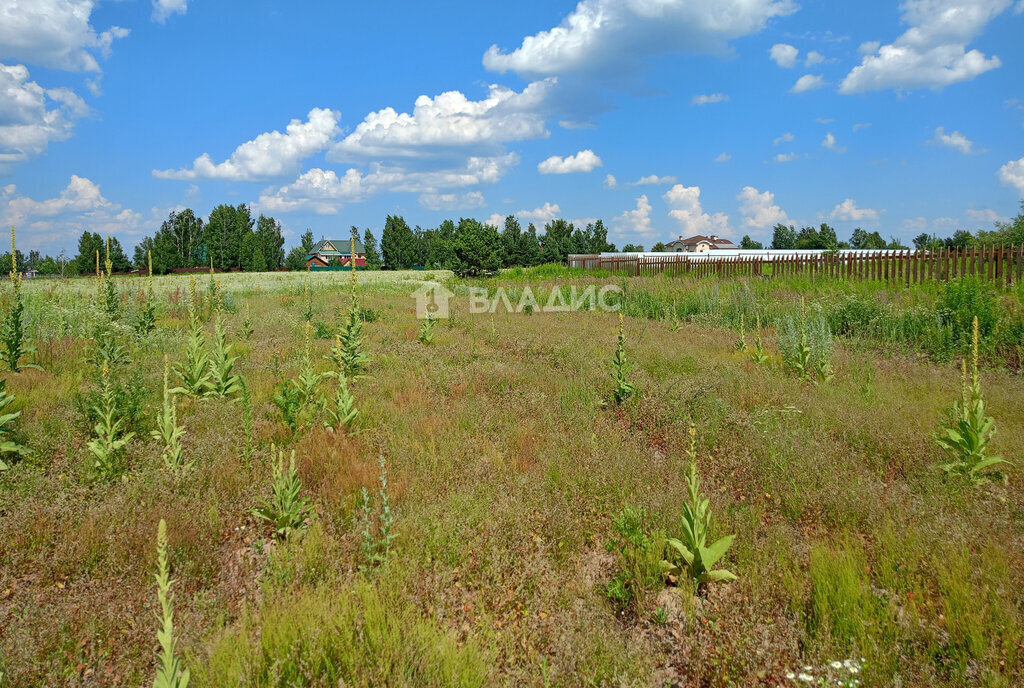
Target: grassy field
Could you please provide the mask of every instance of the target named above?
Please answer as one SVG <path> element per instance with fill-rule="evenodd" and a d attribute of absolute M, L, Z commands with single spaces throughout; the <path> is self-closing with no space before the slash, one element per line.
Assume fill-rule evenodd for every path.
<path fill-rule="evenodd" d="M 464 284 L 443 273 L 363 273 L 357 290 L 368 361 L 365 376 L 348 382 L 359 413 L 350 427 L 322 428 L 339 383 L 328 377 L 316 382 L 327 402 L 298 412 L 293 430 L 275 400 L 286 380 L 329 370 L 333 334 L 345 323 L 352 302 L 346 273 L 223 275 L 218 317 L 205 275 L 196 278 L 196 303 L 208 346 L 221 319 L 250 399 L 176 397 L 186 471 L 169 471 L 153 431 L 163 404 L 164 357 L 183 362 L 189 334 L 189 278 L 156 277 L 156 329 L 142 336 L 132 327 L 144 302 L 145 278 L 113 278 L 121 299 L 115 323 L 103 314 L 95 279 L 25 283 L 26 302 L 40 369 L 3 374 L 16 411 L 11 437 L 33 450 L 0 476 L 0 687 L 150 685 L 157 667 L 157 528 L 167 521 L 179 655 L 195 686 L 804 686 L 800 673 L 834 685 L 1015 686 L 1024 684 L 1024 511 L 1024 385 L 1020 376 L 1021 293 L 993 294 L 958 285 L 907 290 L 795 280 L 773 284 L 591 275 L 547 267 Z M 938 469 L 946 457 L 933 438 L 961 387 L 959 365 L 975 314 L 982 320 L 982 390 L 997 429 L 989 451 L 1018 463 L 1000 480 L 975 487 Z M 616 405 L 611 374 L 620 315 L 599 311 L 470 314 L 466 296 L 470 287 L 507 288 L 514 304 L 527 286 L 544 295 L 557 285 L 620 285 L 625 353 L 636 394 Z M 692 437 L 713 538 L 736 535 L 719 564 L 739 578 L 693 588 L 684 572 L 660 570 L 665 536 L 680 537 Z M 94 342 L 101 334 L 126 348 L 107 374 L 131 437 L 112 476 L 97 475 L 90 449 L 102 370 Z M 292 452 L 311 516 L 287 538 L 253 513 L 271 494 L 277 450 Z M 827 348 L 834 377 L 815 384 L 788 371 L 778 343 L 800 318 L 802 296 L 809 321 L 825 323 L 810 339 L 816 356 Z M 426 344 L 409 293 L 431 278 L 453 287 L 452 318 L 438 322 Z M 759 317 L 766 361 L 750 360 Z"/>

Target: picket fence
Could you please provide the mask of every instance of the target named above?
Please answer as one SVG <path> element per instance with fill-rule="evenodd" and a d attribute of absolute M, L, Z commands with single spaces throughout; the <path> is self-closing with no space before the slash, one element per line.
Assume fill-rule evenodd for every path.
<path fill-rule="evenodd" d="M 716 256 L 712 253 L 620 254 L 573 254 L 568 257 L 568 266 L 592 270 L 606 270 L 624 272 L 629 275 L 687 275 L 697 277 L 727 277 L 744 276 L 761 277 L 818 276 L 849 280 L 913 284 L 928 281 L 946 281 L 969 274 L 1006 288 L 1020 283 L 1024 269 L 1024 246 L 977 246 L 972 247 L 931 250 L 901 250 L 814 252 L 765 252 L 760 254 L 746 253 Z"/>

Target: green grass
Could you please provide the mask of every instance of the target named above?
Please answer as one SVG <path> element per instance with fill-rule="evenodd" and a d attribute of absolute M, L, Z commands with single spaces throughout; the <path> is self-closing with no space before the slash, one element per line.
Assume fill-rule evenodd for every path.
<path fill-rule="evenodd" d="M 835 380 L 815 386 L 784 370 L 772 327 L 784 315 L 798 313 L 801 294 L 830 318 L 875 303 L 901 318 L 975 300 L 928 286 L 911 290 L 799 280 L 776 283 L 582 275 L 539 270 L 471 283 L 547 292 L 557 284 L 626 284 L 625 346 L 639 394 L 616 407 L 608 371 L 620 324 L 615 313 L 470 314 L 465 296 L 453 300 L 453 318 L 437 323 L 431 347 L 421 345 L 411 294 L 423 273 L 360 273 L 360 300 L 380 317 L 364 324 L 369 377 L 350 382 L 360 413 L 351 430 L 331 433 L 316 423 L 293 434 L 270 399 L 281 381 L 299 373 L 305 346 L 305 283 L 313 289 L 313 320 L 338 327 L 349 308 L 348 273 L 222 275 L 228 336 L 252 400 L 254 455 L 246 462 L 240 401 L 177 399 L 183 454 L 196 465 L 182 476 L 164 469 L 161 444 L 147 434 L 162 403 L 163 353 L 181 361 L 187 337 L 187 277 L 157 278 L 157 329 L 144 339 L 124 334 L 132 361 L 123 372 L 143 387 L 136 437 L 124 448 L 125 478 L 104 483 L 92 477 L 86 443 L 91 435 L 74 397 L 93 391 L 94 367 L 83 363 L 95 322 L 91 279 L 26 282 L 27 312 L 44 369 L 4 375 L 20 415 L 11 435 L 35 451 L 0 475 L 0 664 L 10 686 L 150 684 L 155 668 L 154 534 L 160 518 L 167 520 L 179 647 L 195 686 L 388 685 L 574 686 L 587 685 L 785 685 L 791 668 L 864 656 L 864 685 L 1012 686 L 1024 684 L 1024 493 L 1019 468 L 1009 469 L 1009 483 L 972 488 L 943 475 L 933 437 L 945 409 L 959 392 L 959 370 L 930 353 L 910 325 L 893 336 L 842 330 L 835 323 L 864 321 L 854 313 L 833 319 Z M 676 530 L 687 495 L 684 475 L 690 422 L 696 424 L 702 491 L 710 500 L 714 535 L 737 535 L 720 566 L 740 576 L 689 598 L 644 569 L 642 604 L 623 615 L 605 591 L 623 564 L 604 545 L 614 538 L 613 519 L 628 504 L 646 510 L 651 534 Z M 1024 454 L 1024 385 L 994 343 L 981 374 L 988 412 L 997 422 L 992 451 L 1018 463 Z M 303 536 L 282 541 L 250 511 L 269 495 L 276 450 L 296 451 L 296 470 L 316 515 Z M 361 492 L 379 490 L 379 456 L 385 456 L 396 538 L 387 564 L 362 571 Z M 755 309 L 763 315 L 768 362 L 758 367 L 733 347 L 742 312 L 749 342 Z M 1019 293 L 994 295 L 990 339 L 1020 315 Z M 146 279 L 118 278 L 126 319 L 133 315 L 132 291 Z M 332 340 L 313 339 L 311 358 L 323 372 Z M 684 323 L 674 332 L 658 313 L 674 302 Z M 248 305 L 255 332 L 238 340 Z"/>

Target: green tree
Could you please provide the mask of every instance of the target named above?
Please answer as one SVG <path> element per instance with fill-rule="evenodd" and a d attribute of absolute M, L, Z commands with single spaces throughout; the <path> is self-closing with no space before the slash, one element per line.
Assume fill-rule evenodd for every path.
<path fill-rule="evenodd" d="M 515 215 L 509 214 L 505 219 L 502 234 L 502 239 L 505 249 L 506 263 L 506 267 L 510 267 L 514 265 L 523 265 L 519 262 L 518 245 L 523 232 L 520 224 Z"/>
<path fill-rule="evenodd" d="M 741 240 L 739 247 L 742 249 L 755 250 L 759 250 L 763 249 L 763 243 L 754 240 L 748 235 L 744 235 Z"/>
<path fill-rule="evenodd" d="M 622 251 L 627 253 L 634 252 L 644 252 L 644 247 L 641 245 L 636 245 L 629 243 L 623 246 Z"/>
<path fill-rule="evenodd" d="M 803 250 L 824 249 L 826 246 L 818 230 L 813 227 L 802 227 L 797 236 L 794 248 Z"/>
<path fill-rule="evenodd" d="M 851 248 L 855 250 L 886 249 L 887 243 L 877 231 L 869 233 L 860 228 L 855 228 L 851 236 L 850 243 Z"/>
<path fill-rule="evenodd" d="M 787 226 L 779 222 L 774 228 L 772 240 L 771 249 L 791 249 L 796 248 L 796 243 L 797 235 L 794 226 Z"/>
<path fill-rule="evenodd" d="M 366 264 L 366 269 L 373 270 L 379 270 L 381 267 L 381 257 L 378 251 L 377 242 L 375 237 L 369 228 L 364 231 L 363 242 Z"/>
<path fill-rule="evenodd" d="M 300 246 L 306 255 L 310 254 L 314 249 L 316 244 L 312 230 L 307 229 L 301 236 L 300 241 Z"/>
<path fill-rule="evenodd" d="M 454 270 L 459 277 L 492 274 L 503 266 L 505 250 L 502 238 L 495 227 L 472 219 L 462 218 L 456 228 L 452 245 L 455 261 Z"/>
<path fill-rule="evenodd" d="M 666 252 L 668 250 L 666 246 L 663 242 L 659 241 L 653 246 L 650 251 L 659 253 Z"/>
<path fill-rule="evenodd" d="M 268 217 L 261 214 L 257 220 L 255 233 L 259 248 L 263 255 L 266 269 L 275 269 L 283 263 L 284 257 L 284 239 L 281 224 L 272 217 Z"/>
<path fill-rule="evenodd" d="M 610 244 L 607 240 L 607 230 L 604 225 L 602 220 L 598 219 L 594 224 L 592 233 L 590 239 L 590 245 L 586 251 L 590 253 L 615 252 L 615 248 L 614 244 Z"/>
<path fill-rule="evenodd" d="M 573 231 L 573 225 L 561 219 L 555 219 L 545 225 L 545 233 L 540 239 L 543 254 L 542 258 L 544 262 L 564 262 L 568 253 L 571 252 L 571 239 Z"/>
<path fill-rule="evenodd" d="M 456 230 L 455 224 L 450 220 L 444 220 L 436 230 L 431 230 L 427 241 L 427 254 L 425 260 L 425 264 L 433 268 L 442 269 L 456 269 L 457 261 L 454 251 L 454 238 Z"/>
<path fill-rule="evenodd" d="M 212 210 L 206 227 L 205 242 L 208 255 L 212 256 L 215 266 L 225 270 L 235 267 L 240 267 L 243 255 L 243 240 L 252 232 L 254 221 L 251 217 L 249 207 L 242 203 L 237 206 L 222 204 Z"/>
<path fill-rule="evenodd" d="M 288 253 L 285 260 L 285 267 L 291 271 L 298 271 L 306 269 L 306 263 L 305 258 L 308 254 L 301 245 L 292 248 Z"/>
<path fill-rule="evenodd" d="M 384 268 L 392 270 L 407 269 L 414 266 L 418 251 L 415 235 L 402 216 L 388 215 L 382 233 L 381 246 Z"/>
<path fill-rule="evenodd" d="M 516 260 L 515 264 L 526 267 L 539 265 L 542 261 L 541 245 L 537 234 L 536 227 L 530 222 L 526 231 L 522 232 L 517 243 L 516 249 Z"/>
<path fill-rule="evenodd" d="M 96 270 L 96 253 L 99 252 L 101 264 L 105 257 L 105 240 L 97 233 L 87 231 L 84 231 L 79 240 L 78 253 L 74 261 L 75 265 L 75 269 L 78 274 L 95 274 Z M 11 255 L 7 253 L 8 261 Z"/>

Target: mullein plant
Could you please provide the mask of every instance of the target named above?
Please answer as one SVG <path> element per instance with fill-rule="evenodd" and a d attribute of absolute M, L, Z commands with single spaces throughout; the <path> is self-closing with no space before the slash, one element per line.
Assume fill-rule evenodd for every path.
<path fill-rule="evenodd" d="M 627 379 L 633 368 L 632 364 L 627 363 L 625 356 L 624 318 L 621 312 L 619 318 L 619 331 L 617 341 L 617 347 L 612 362 L 612 369 L 611 376 L 615 384 L 613 391 L 613 397 L 616 404 L 621 404 L 636 394 L 637 390 L 635 385 Z"/>
<path fill-rule="evenodd" d="M 334 407 L 325 404 L 325 412 L 327 417 L 324 421 L 324 427 L 333 432 L 343 428 L 350 428 L 359 413 L 355 405 L 355 399 L 348 386 L 347 379 L 341 376 L 338 381 L 335 397 Z"/>
<path fill-rule="evenodd" d="M 300 534 L 306 526 L 307 520 L 315 515 L 307 497 L 300 497 L 301 482 L 295 467 L 295 451 L 292 450 L 287 470 L 284 461 L 284 451 L 277 452 L 277 458 L 273 468 L 272 491 L 271 499 L 262 501 L 261 506 L 253 510 L 253 515 L 270 523 L 274 528 L 275 535 L 284 539 Z"/>
<path fill-rule="evenodd" d="M 239 358 L 231 355 L 232 346 L 228 343 L 226 329 L 218 313 L 215 319 L 215 332 L 211 354 L 209 358 L 209 382 L 208 395 L 221 398 L 232 397 L 241 391 L 241 376 L 233 373 L 234 362 Z"/>
<path fill-rule="evenodd" d="M 362 330 L 363 324 L 362 313 L 356 298 L 353 294 L 351 306 L 346 321 L 336 339 L 336 345 L 332 350 L 330 360 L 335 363 L 336 370 L 352 381 L 364 376 L 368 365 L 374 359 L 362 350 L 366 340 Z"/>
<path fill-rule="evenodd" d="M 164 360 L 163 409 L 158 413 L 156 421 L 157 429 L 151 431 L 152 437 L 162 442 L 164 448 L 162 458 L 166 467 L 174 473 L 184 472 L 192 467 L 193 462 L 184 460 L 181 440 L 185 433 L 184 427 L 178 424 L 175 395 L 169 388 L 169 380 L 170 366 L 168 358 L 165 354 Z"/>
<path fill-rule="evenodd" d="M 428 345 L 433 342 L 436 320 L 429 313 L 426 318 L 422 321 L 420 329 L 417 334 L 417 340 L 422 343 Z"/>
<path fill-rule="evenodd" d="M 112 262 L 110 258 L 110 238 L 107 234 L 106 241 L 106 255 L 104 263 L 105 272 L 100 271 L 100 284 L 102 289 L 101 294 L 103 309 L 107 316 L 113 319 L 117 317 L 120 309 L 120 296 L 112 278 Z"/>
<path fill-rule="evenodd" d="M 206 341 L 198 314 L 194 284 L 194 280 L 190 275 L 190 287 L 189 322 L 190 332 L 185 351 L 185 361 L 175 364 L 175 371 L 180 381 L 180 386 L 173 389 L 172 393 L 185 395 L 195 398 L 201 398 L 207 395 L 213 387 L 210 377 L 210 358 L 206 346 Z"/>
<path fill-rule="evenodd" d="M 736 580 L 737 576 L 726 569 L 713 569 L 714 565 L 722 558 L 731 545 L 735 535 L 724 536 L 708 546 L 707 541 L 711 523 L 710 502 L 700 491 L 700 479 L 697 471 L 696 428 L 692 424 L 689 430 L 690 439 L 688 472 L 686 476 L 689 500 L 683 507 L 684 511 L 681 522 L 682 530 L 682 538 L 668 538 L 667 545 L 674 551 L 690 579 L 698 586 L 713 582 Z"/>
<path fill-rule="evenodd" d="M 26 447 L 8 438 L 11 424 L 20 417 L 22 411 L 8 412 L 7 408 L 15 401 L 15 395 L 8 393 L 6 387 L 6 380 L 0 380 L 0 472 L 8 470 L 9 466 L 2 458 L 9 455 L 26 456 L 31 451 Z"/>
<path fill-rule="evenodd" d="M 151 252 L 147 252 L 148 270 L 148 282 L 144 300 L 139 309 L 136 320 L 135 328 L 137 332 L 144 335 L 152 332 L 155 328 L 156 313 L 155 300 L 155 293 L 153 283 L 152 257 Z"/>
<path fill-rule="evenodd" d="M 11 263 L 10 280 L 12 288 L 11 306 L 0 325 L 0 338 L 4 347 L 0 357 L 9 371 L 16 372 L 27 368 L 42 369 L 36 364 L 23 362 L 23 358 L 32 354 L 36 350 L 29 343 L 28 335 L 26 331 L 25 312 L 22 290 L 22 279 L 17 263 L 17 253 L 15 245 L 15 228 L 11 226 Z"/>
<path fill-rule="evenodd" d="M 734 347 L 738 352 L 742 353 L 746 352 L 748 347 L 745 336 L 744 315 L 741 311 L 739 338 Z"/>
<path fill-rule="evenodd" d="M 949 413 L 949 424 L 941 429 L 936 441 L 949 457 L 950 461 L 939 466 L 948 474 L 965 477 L 975 486 L 994 480 L 1007 481 L 1006 475 L 994 468 L 998 466 L 1013 464 L 1001 457 L 988 455 L 988 446 L 995 432 L 994 419 L 986 415 L 985 403 L 982 397 L 978 369 L 979 337 L 979 324 L 977 317 L 973 318 L 970 375 L 968 379 L 968 365 L 965 357 L 961 364 L 961 398 L 955 401 Z"/>
<path fill-rule="evenodd" d="M 122 469 L 120 458 L 124 448 L 134 436 L 134 432 L 123 433 L 125 421 L 118 408 L 113 387 L 110 380 L 109 366 L 104 361 L 101 371 L 102 380 L 99 404 L 93 410 L 98 420 L 94 428 L 95 437 L 86 444 L 93 457 L 93 469 L 99 477 L 108 478 L 116 476 Z"/>
<path fill-rule="evenodd" d="M 379 496 L 380 502 L 379 513 L 375 515 L 378 522 L 377 532 L 375 535 L 373 525 L 374 515 L 368 490 L 364 486 L 362 490 L 363 541 L 362 546 L 363 557 L 367 564 L 359 566 L 362 570 L 384 564 L 390 558 L 393 542 L 397 536 L 393 531 L 395 519 L 394 513 L 390 505 L 385 459 L 381 454 L 379 458 L 380 474 L 380 485 Z"/>
<path fill-rule="evenodd" d="M 247 301 L 246 306 L 245 317 L 242 323 L 241 333 L 243 338 L 248 341 L 252 336 L 254 332 L 253 321 L 252 321 L 249 303 Z"/>
<path fill-rule="evenodd" d="M 750 353 L 750 360 L 757 365 L 761 365 L 769 360 L 769 356 L 765 351 L 761 335 L 761 323 L 759 313 L 756 316 L 756 329 L 755 340 L 753 349 Z"/>
<path fill-rule="evenodd" d="M 178 638 L 176 637 L 173 620 L 173 596 L 170 589 L 174 582 L 170 577 L 170 566 L 168 554 L 167 527 L 165 520 L 161 519 L 158 526 L 157 543 L 157 569 L 154 575 L 160 607 L 160 613 L 158 617 L 160 624 L 157 637 L 160 648 L 158 655 L 158 666 L 153 684 L 153 688 L 188 688 L 190 677 L 189 669 L 183 667 L 177 655 Z"/>

